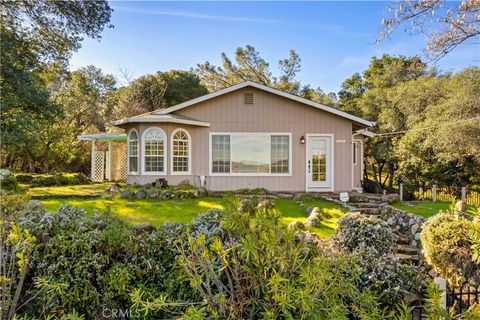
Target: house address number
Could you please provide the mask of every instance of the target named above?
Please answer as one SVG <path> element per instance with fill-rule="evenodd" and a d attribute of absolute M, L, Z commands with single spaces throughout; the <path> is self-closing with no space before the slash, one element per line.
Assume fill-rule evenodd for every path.
<path fill-rule="evenodd" d="M 344 139 L 338 139 L 334 141 L 337 143 L 346 143 L 346 140 Z"/>

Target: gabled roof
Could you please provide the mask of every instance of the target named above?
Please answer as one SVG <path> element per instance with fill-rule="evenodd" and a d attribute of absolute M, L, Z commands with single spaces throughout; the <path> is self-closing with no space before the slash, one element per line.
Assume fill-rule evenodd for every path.
<path fill-rule="evenodd" d="M 143 114 L 136 116 L 115 121 L 111 124 L 117 126 L 129 123 L 146 123 L 144 122 L 151 123 L 175 123 L 192 125 L 197 126 L 209 127 L 210 123 L 198 120 L 188 117 L 171 113 L 167 114 L 156 114 L 152 112 Z"/>
<path fill-rule="evenodd" d="M 290 99 L 315 108 L 328 112 L 366 126 L 373 126 L 374 122 L 369 121 L 331 107 L 320 104 L 307 99 L 272 88 L 261 84 L 250 81 L 246 81 L 212 93 L 208 94 L 202 96 L 168 108 L 152 112 L 151 115 L 166 115 L 171 113 L 210 99 L 235 91 L 247 87 L 251 87 L 271 93 L 285 98 Z"/>

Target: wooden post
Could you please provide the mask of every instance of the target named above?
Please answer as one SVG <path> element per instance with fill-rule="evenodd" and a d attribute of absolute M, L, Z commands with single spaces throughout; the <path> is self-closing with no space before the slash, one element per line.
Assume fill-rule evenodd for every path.
<path fill-rule="evenodd" d="M 403 200 L 403 183 L 400 183 L 399 188 L 400 186 L 399 190 L 399 194 L 400 202 L 404 201 Z"/>
<path fill-rule="evenodd" d="M 95 140 L 92 140 L 92 144 L 91 159 L 91 179 L 94 180 L 95 180 L 95 153 L 96 151 Z"/>
<path fill-rule="evenodd" d="M 447 307 L 447 284 L 445 279 L 441 277 L 436 277 L 435 276 L 434 281 L 443 292 L 441 298 L 440 303 L 440 307 L 444 309 L 448 308 Z"/>
<path fill-rule="evenodd" d="M 461 198 L 462 202 L 466 203 L 466 194 L 467 190 L 466 187 L 462 187 L 461 192 Z"/>
<path fill-rule="evenodd" d="M 435 183 L 432 187 L 432 201 L 436 202 L 437 200 L 437 186 Z"/>

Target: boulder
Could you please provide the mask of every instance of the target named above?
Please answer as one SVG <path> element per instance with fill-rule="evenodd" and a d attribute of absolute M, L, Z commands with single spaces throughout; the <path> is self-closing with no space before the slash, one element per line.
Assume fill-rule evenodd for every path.
<path fill-rule="evenodd" d="M 303 231 L 305 230 L 305 226 L 302 222 L 298 221 L 294 221 L 290 223 L 289 222 L 287 229 L 292 232 Z"/>
<path fill-rule="evenodd" d="M 382 202 L 391 203 L 400 201 L 400 196 L 397 194 L 384 194 L 383 196 L 382 194 L 381 200 Z"/>
<path fill-rule="evenodd" d="M 145 199 L 147 195 L 147 193 L 145 189 L 139 189 L 139 190 L 135 192 L 135 197 L 138 199 Z"/>
<path fill-rule="evenodd" d="M 155 180 L 154 185 L 157 188 L 167 188 L 168 186 L 167 180 L 164 178 L 160 178 Z"/>
<path fill-rule="evenodd" d="M 125 189 L 124 191 L 120 192 L 120 198 L 125 199 L 131 198 L 134 194 L 130 189 Z"/>
<path fill-rule="evenodd" d="M 121 190 L 120 189 L 118 185 L 115 184 L 109 187 L 111 188 L 109 190 L 112 196 L 114 196 L 120 193 Z"/>
<path fill-rule="evenodd" d="M 147 223 L 142 223 L 144 224 L 139 224 L 132 227 L 132 231 L 136 234 L 147 233 L 151 233 L 157 229 L 152 225 Z"/>
<path fill-rule="evenodd" d="M 174 197 L 180 199 L 190 199 L 195 198 L 195 193 L 192 189 L 192 191 L 188 190 L 178 190 L 174 191 Z"/>
<path fill-rule="evenodd" d="M 108 194 L 106 194 L 102 195 L 102 198 L 105 199 L 112 199 L 114 195 L 110 193 Z"/>
<path fill-rule="evenodd" d="M 248 199 L 242 199 L 239 204 L 238 207 L 238 211 L 244 213 L 253 212 L 254 206 L 252 200 Z"/>
<path fill-rule="evenodd" d="M 260 201 L 257 206 L 257 209 L 261 209 L 268 210 L 273 209 L 274 205 L 273 204 L 269 199 L 265 199 L 265 200 Z"/>
<path fill-rule="evenodd" d="M 455 213 L 464 213 L 466 209 L 466 203 L 463 201 L 460 200 L 456 202 L 455 207 L 454 209 Z"/>
<path fill-rule="evenodd" d="M 187 179 L 183 180 L 178 184 L 181 185 L 190 185 L 190 181 Z"/>
<path fill-rule="evenodd" d="M 349 194 L 349 202 L 356 203 L 365 202 L 369 202 L 369 201 L 368 197 L 362 194 L 358 193 L 353 193 Z"/>
<path fill-rule="evenodd" d="M 305 223 L 305 226 L 308 227 L 319 227 L 323 218 L 322 215 L 322 210 L 317 207 L 315 207 L 311 212 Z"/>
<path fill-rule="evenodd" d="M 157 189 L 155 188 L 151 188 L 147 190 L 147 194 L 149 198 L 157 198 L 159 195 L 159 193 Z"/>
<path fill-rule="evenodd" d="M 173 193 L 169 190 L 165 190 L 160 192 L 158 197 L 161 199 L 165 199 L 164 200 L 168 199 L 172 199 L 173 197 Z"/>
<path fill-rule="evenodd" d="M 197 191 L 198 197 L 207 197 L 208 195 L 208 191 L 207 189 L 203 187 L 198 187 L 196 191 Z"/>

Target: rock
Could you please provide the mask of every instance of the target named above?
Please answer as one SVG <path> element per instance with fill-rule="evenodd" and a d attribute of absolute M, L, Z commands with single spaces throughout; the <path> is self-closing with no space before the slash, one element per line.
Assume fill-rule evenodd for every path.
<path fill-rule="evenodd" d="M 208 195 L 208 191 L 207 189 L 203 187 L 198 187 L 200 188 L 197 188 L 198 197 L 207 197 Z"/>
<path fill-rule="evenodd" d="M 145 199 L 147 195 L 147 193 L 145 189 L 138 189 L 140 190 L 136 191 L 135 196 L 136 198 L 141 199 Z"/>
<path fill-rule="evenodd" d="M 112 196 L 119 194 L 121 190 L 120 191 L 119 185 L 118 187 L 115 183 L 114 185 L 110 186 L 110 189 L 109 190 Z"/>
<path fill-rule="evenodd" d="M 152 188 L 147 190 L 147 194 L 149 198 L 157 198 L 159 195 L 159 193 L 157 189 L 156 188 Z"/>
<path fill-rule="evenodd" d="M 114 195 L 112 194 L 105 194 L 101 196 L 103 197 L 101 198 L 106 199 L 112 199 Z"/>
<path fill-rule="evenodd" d="M 274 205 L 273 204 L 270 200 L 266 199 L 262 201 L 257 205 L 257 209 L 263 209 L 268 210 L 273 209 Z"/>
<path fill-rule="evenodd" d="M 400 201 L 400 198 L 398 194 L 384 194 L 383 196 L 382 194 L 381 200 L 382 202 L 391 203 Z"/>
<path fill-rule="evenodd" d="M 163 190 L 165 191 L 161 191 L 158 197 L 161 199 L 165 199 L 164 200 L 168 199 L 172 199 L 173 197 L 173 193 L 169 190 Z"/>
<path fill-rule="evenodd" d="M 414 237 L 415 240 L 418 241 L 420 240 L 420 233 L 416 233 Z"/>
<path fill-rule="evenodd" d="M 349 202 L 355 203 L 364 202 L 369 202 L 369 201 L 368 197 L 362 194 L 358 193 L 353 193 L 349 194 Z"/>
<path fill-rule="evenodd" d="M 308 207 L 306 211 L 307 212 L 307 216 L 309 216 L 316 207 Z"/>
<path fill-rule="evenodd" d="M 249 213 L 253 212 L 254 206 L 252 200 L 248 199 L 242 199 L 239 204 L 238 207 L 238 211 L 244 213 Z"/>
<path fill-rule="evenodd" d="M 125 199 L 131 198 L 134 194 L 130 189 L 127 189 L 121 192 L 120 193 L 120 198 Z"/>
<path fill-rule="evenodd" d="M 141 224 L 139 224 L 132 227 L 132 231 L 136 234 L 146 233 L 150 233 L 156 230 L 156 228 L 152 225 L 145 223 Z"/>
<path fill-rule="evenodd" d="M 456 202 L 454 211 L 456 212 L 454 213 L 464 213 L 466 209 L 466 203 L 463 201 L 460 200 Z"/>
<path fill-rule="evenodd" d="M 414 235 L 419 231 L 420 227 L 418 224 L 414 224 L 411 229 L 411 234 Z"/>
<path fill-rule="evenodd" d="M 305 226 L 302 222 L 298 221 L 294 221 L 290 223 L 289 222 L 287 229 L 292 232 L 303 231 L 305 230 Z"/>
<path fill-rule="evenodd" d="M 315 207 L 311 212 L 305 223 L 305 226 L 308 227 L 319 227 L 323 218 L 322 215 L 322 210 L 317 207 Z"/>
<path fill-rule="evenodd" d="M 187 179 L 183 180 L 178 184 L 181 185 L 190 185 L 190 181 Z"/>
<path fill-rule="evenodd" d="M 155 180 L 154 185 L 157 188 L 167 188 L 168 186 L 167 180 L 164 178 L 160 178 Z"/>
<path fill-rule="evenodd" d="M 390 225 L 394 225 L 395 224 L 395 220 L 391 217 L 389 218 L 388 218 L 386 222 Z"/>
<path fill-rule="evenodd" d="M 174 191 L 174 197 L 180 199 L 190 199 L 195 198 L 195 193 L 194 191 L 184 190 L 176 190 L 178 191 Z"/>

